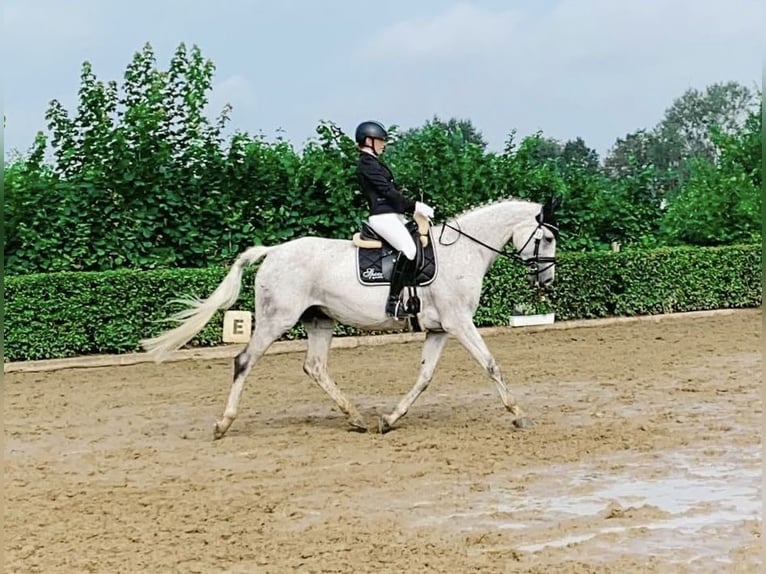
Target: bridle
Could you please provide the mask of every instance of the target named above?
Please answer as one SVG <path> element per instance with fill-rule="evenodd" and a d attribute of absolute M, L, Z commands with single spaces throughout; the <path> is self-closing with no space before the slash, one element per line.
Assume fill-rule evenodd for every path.
<path fill-rule="evenodd" d="M 550 230 L 554 235 L 558 239 L 559 230 L 557 226 L 551 223 L 543 221 L 542 212 L 536 216 L 537 226 L 518 251 L 510 254 L 503 250 L 499 250 L 491 246 L 463 231 L 458 227 L 453 226 L 446 222 L 442 222 L 442 229 L 439 236 L 439 244 L 446 245 L 442 240 L 445 228 L 449 228 L 491 251 L 497 254 L 512 260 L 520 262 L 527 266 L 529 274 L 534 276 L 537 281 L 539 279 L 539 275 L 555 265 L 555 257 L 541 257 L 539 254 L 539 247 L 544 235 L 543 228 Z M 525 258 L 519 254 L 534 240 L 533 257 Z M 541 268 L 540 264 L 548 264 Z"/>

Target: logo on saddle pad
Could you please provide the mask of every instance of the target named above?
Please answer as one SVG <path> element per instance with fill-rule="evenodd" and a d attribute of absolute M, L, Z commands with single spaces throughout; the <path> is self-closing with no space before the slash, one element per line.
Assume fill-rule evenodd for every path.
<path fill-rule="evenodd" d="M 367 267 L 361 274 L 362 278 L 368 281 L 375 281 L 384 280 L 385 278 L 384 274 L 383 274 L 382 270 L 377 270 L 372 267 Z"/>
<path fill-rule="evenodd" d="M 360 283 L 364 285 L 389 285 L 397 251 L 365 224 L 361 232 L 356 234 L 353 241 L 357 249 L 357 276 Z M 437 263 L 430 228 L 427 235 L 421 236 L 415 223 L 410 221 L 407 226 L 416 244 L 417 250 L 416 259 L 417 263 L 416 280 L 416 286 L 427 286 L 435 279 L 437 272 Z"/>

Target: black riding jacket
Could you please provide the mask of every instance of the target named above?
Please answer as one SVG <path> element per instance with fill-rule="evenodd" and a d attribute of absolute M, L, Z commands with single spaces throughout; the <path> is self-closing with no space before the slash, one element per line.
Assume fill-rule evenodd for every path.
<path fill-rule="evenodd" d="M 413 213 L 416 202 L 403 196 L 396 186 L 391 171 L 377 157 L 365 152 L 361 152 L 357 167 L 357 179 L 363 193 L 367 199 L 371 215 L 387 213 Z"/>

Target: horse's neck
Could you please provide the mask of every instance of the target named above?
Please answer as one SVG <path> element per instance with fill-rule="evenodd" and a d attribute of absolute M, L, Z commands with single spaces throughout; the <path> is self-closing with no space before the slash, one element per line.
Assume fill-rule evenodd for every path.
<path fill-rule="evenodd" d="M 531 204 L 519 201 L 510 201 L 503 203 L 487 206 L 459 217 L 456 221 L 460 230 L 496 250 L 501 251 L 511 239 L 514 227 L 530 216 L 535 207 Z M 471 250 L 475 252 L 475 256 L 481 263 L 485 273 L 498 254 L 490 249 L 469 240 Z"/>

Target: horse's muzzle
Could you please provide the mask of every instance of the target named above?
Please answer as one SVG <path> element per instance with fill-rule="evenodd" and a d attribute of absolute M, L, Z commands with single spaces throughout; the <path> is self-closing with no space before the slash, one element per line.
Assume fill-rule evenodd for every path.
<path fill-rule="evenodd" d="M 545 277 L 543 277 L 539 274 L 533 272 L 527 275 L 527 280 L 530 285 L 535 288 L 543 290 L 549 286 L 554 282 L 554 277 L 550 274 L 545 274 Z"/>

